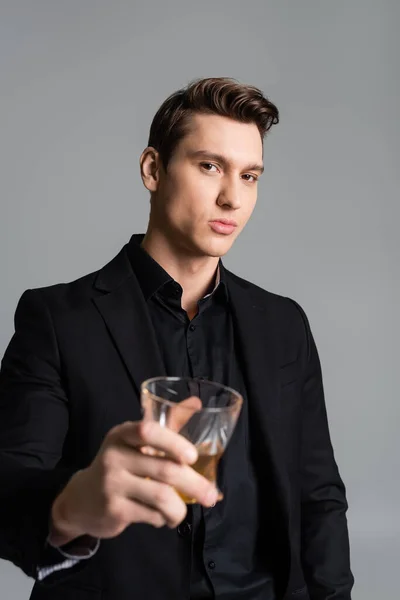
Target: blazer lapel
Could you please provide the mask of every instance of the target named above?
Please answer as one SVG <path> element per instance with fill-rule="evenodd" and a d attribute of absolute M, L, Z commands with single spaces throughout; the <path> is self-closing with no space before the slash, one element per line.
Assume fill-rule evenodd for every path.
<path fill-rule="evenodd" d="M 231 303 L 235 330 L 239 344 L 239 350 L 243 365 L 249 406 L 249 413 L 253 421 L 259 428 L 266 452 L 271 464 L 273 474 L 281 504 L 288 519 L 289 511 L 289 482 L 282 460 L 279 420 L 279 388 L 277 352 L 279 341 L 271 314 L 267 310 L 265 303 L 261 304 L 251 288 L 242 280 L 225 269 Z"/>
<path fill-rule="evenodd" d="M 125 246 L 118 255 L 99 272 L 95 284 L 96 289 L 102 291 L 103 295 L 95 297 L 93 301 L 101 314 L 114 343 L 139 394 L 141 384 L 145 379 L 166 374 L 148 309 L 138 282 L 131 267 Z"/>

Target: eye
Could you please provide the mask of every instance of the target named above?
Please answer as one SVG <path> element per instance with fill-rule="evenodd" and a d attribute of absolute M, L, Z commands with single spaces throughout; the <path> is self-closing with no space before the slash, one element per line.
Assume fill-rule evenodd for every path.
<path fill-rule="evenodd" d="M 215 168 L 217 170 L 218 170 L 217 166 L 211 163 L 201 163 L 201 167 L 207 171 L 208 172 L 217 172 L 210 169 Z"/>
<path fill-rule="evenodd" d="M 257 176 L 250 174 L 246 174 L 242 176 L 246 178 L 245 180 L 251 183 L 254 183 L 258 181 L 258 176 Z"/>

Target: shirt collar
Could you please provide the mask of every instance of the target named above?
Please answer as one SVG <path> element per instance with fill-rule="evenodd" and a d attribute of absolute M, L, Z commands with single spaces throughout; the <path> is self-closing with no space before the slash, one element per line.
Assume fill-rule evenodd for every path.
<path fill-rule="evenodd" d="M 127 247 L 128 255 L 133 270 L 137 278 L 143 294 L 146 301 L 155 294 L 163 289 L 172 289 L 179 290 L 182 294 L 182 288 L 163 268 L 160 264 L 151 257 L 141 245 L 145 234 L 133 234 Z M 227 301 L 228 295 L 225 270 L 221 260 L 219 260 L 215 284 L 213 290 L 205 296 L 202 300 L 208 298 L 216 293 L 218 289 Z"/>

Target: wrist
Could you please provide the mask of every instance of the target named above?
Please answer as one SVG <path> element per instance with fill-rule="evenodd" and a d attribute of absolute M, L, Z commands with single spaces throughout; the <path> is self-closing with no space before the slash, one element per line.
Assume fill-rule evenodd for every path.
<path fill-rule="evenodd" d="M 66 495 L 64 490 L 55 500 L 52 506 L 50 518 L 48 542 L 54 547 L 62 546 L 86 533 L 76 522 L 71 512 Z"/>

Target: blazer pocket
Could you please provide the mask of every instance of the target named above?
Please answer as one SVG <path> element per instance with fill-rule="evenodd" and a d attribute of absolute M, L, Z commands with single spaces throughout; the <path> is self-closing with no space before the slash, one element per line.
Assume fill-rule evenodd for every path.
<path fill-rule="evenodd" d="M 279 377 L 280 385 L 281 389 L 284 388 L 297 381 L 298 377 L 298 361 L 294 360 L 283 365 L 279 369 Z"/>

